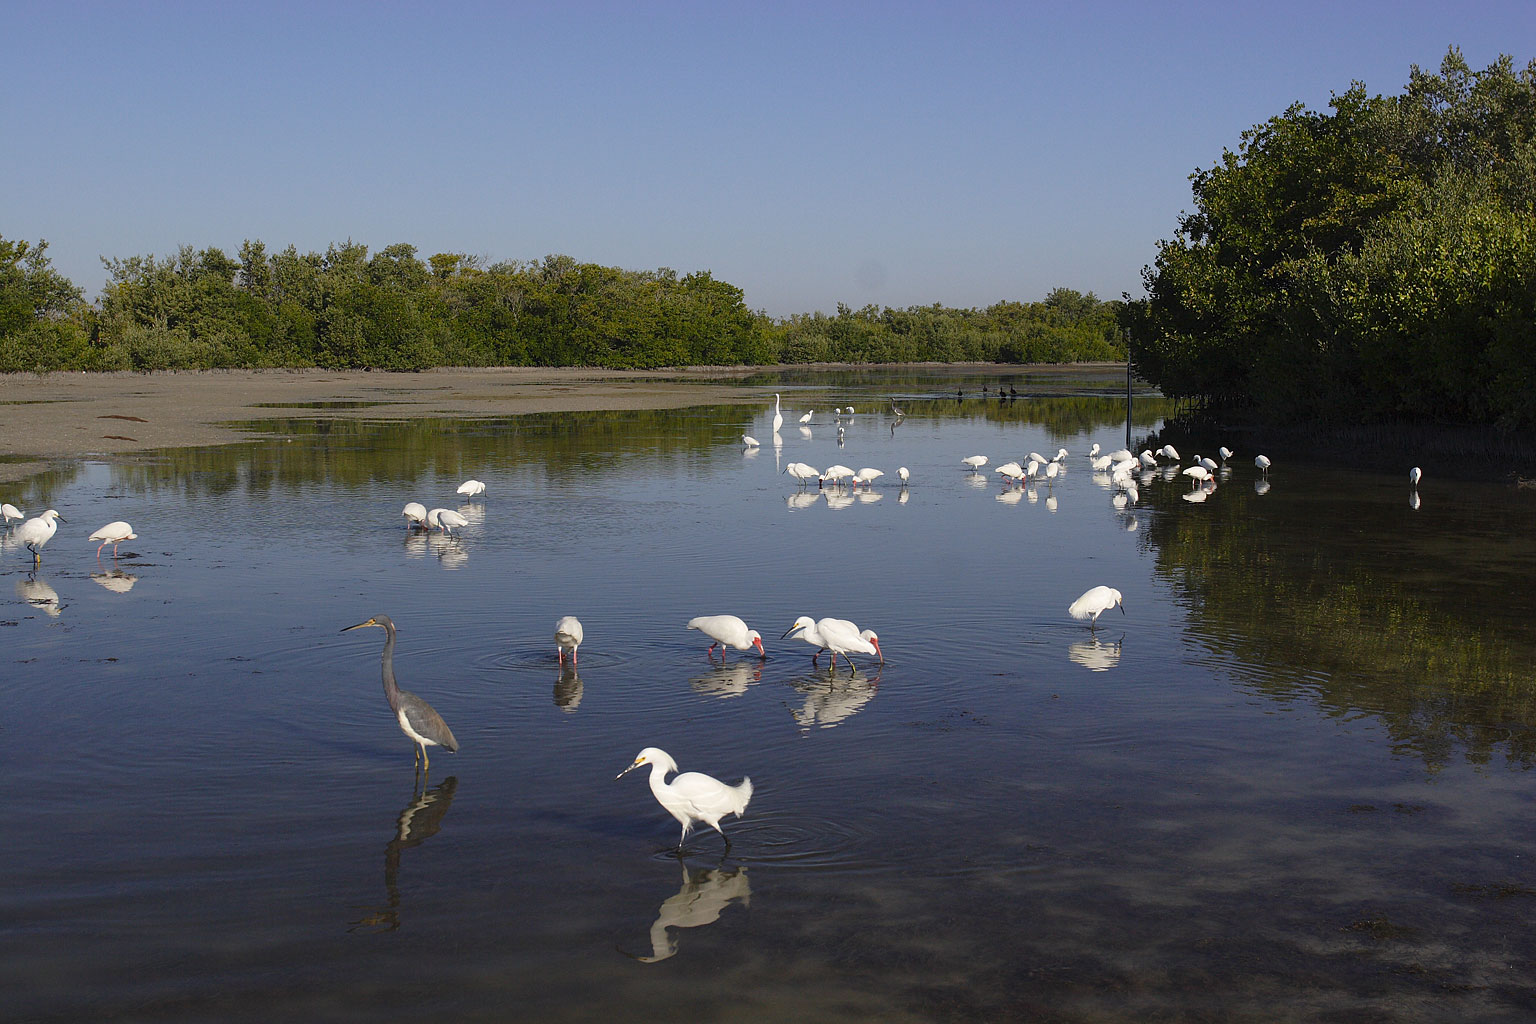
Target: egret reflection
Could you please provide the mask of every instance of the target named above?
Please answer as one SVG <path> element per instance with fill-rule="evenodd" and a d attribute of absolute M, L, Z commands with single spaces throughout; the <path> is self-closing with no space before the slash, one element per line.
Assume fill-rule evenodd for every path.
<path fill-rule="evenodd" d="M 749 904 L 750 890 L 745 866 L 726 868 L 722 866 L 708 869 L 691 869 L 682 864 L 682 885 L 678 892 L 664 901 L 650 930 L 651 954 L 647 956 L 626 954 L 643 963 L 652 963 L 667 959 L 678 953 L 678 940 L 671 934 L 670 929 L 698 927 L 714 923 L 725 909 L 734 903 Z"/>
<path fill-rule="evenodd" d="M 1261 478 L 1255 481 L 1254 486 L 1254 490 L 1257 495 L 1263 496 L 1269 492 L 1271 485 L 1267 478 Z"/>
<path fill-rule="evenodd" d="M 712 668 L 708 673 L 689 679 L 690 686 L 698 694 L 719 698 L 737 697 L 746 693 L 751 684 L 761 680 L 761 662 L 736 661 Z"/>
<path fill-rule="evenodd" d="M 868 677 L 856 668 L 845 676 L 834 669 L 829 673 L 815 673 L 792 681 L 791 685 L 804 696 L 804 702 L 798 710 L 792 709 L 791 714 L 803 732 L 815 728 L 832 728 L 862 710 L 876 695 L 879 676 Z"/>
<path fill-rule="evenodd" d="M 457 778 L 452 776 L 423 792 L 424 774 L 418 771 L 411 800 L 396 818 L 396 834 L 385 847 L 385 876 L 386 904 L 373 909 L 351 925 L 348 931 L 373 933 L 397 930 L 400 925 L 401 894 L 399 880 L 402 850 L 417 846 L 438 832 L 451 804 L 457 784 Z"/>
<path fill-rule="evenodd" d="M 1076 641 L 1067 647 L 1069 660 L 1094 672 L 1106 671 L 1117 666 L 1120 660 L 1123 637 L 1113 642 L 1102 641 L 1095 636 L 1087 640 Z"/>
<path fill-rule="evenodd" d="M 814 505 L 820 500 L 821 492 L 800 491 L 787 496 L 786 501 L 788 508 L 795 510 L 801 510 L 809 508 Z"/>
<path fill-rule="evenodd" d="M 459 537 L 445 533 L 430 534 L 427 538 L 429 550 L 437 557 L 444 568 L 451 570 L 462 568 L 468 562 L 468 552 Z"/>
<path fill-rule="evenodd" d="M 556 707 L 568 713 L 575 712 L 580 704 L 583 694 L 583 685 L 574 662 L 562 667 L 553 688 L 553 700 Z"/>
<path fill-rule="evenodd" d="M 56 590 L 46 581 L 29 574 L 26 578 L 18 580 L 15 585 L 15 592 L 18 597 L 33 607 L 44 611 L 48 616 L 56 618 L 60 615 L 62 608 L 60 598 Z"/>
<path fill-rule="evenodd" d="M 828 490 L 824 492 L 828 508 L 834 510 L 842 510 L 850 507 L 856 502 L 856 497 L 852 494 L 839 490 Z"/>
<path fill-rule="evenodd" d="M 92 573 L 90 578 L 106 589 L 115 593 L 124 594 L 131 590 L 137 581 L 138 577 L 125 571 L 115 569 L 108 572 L 100 572 Z"/>

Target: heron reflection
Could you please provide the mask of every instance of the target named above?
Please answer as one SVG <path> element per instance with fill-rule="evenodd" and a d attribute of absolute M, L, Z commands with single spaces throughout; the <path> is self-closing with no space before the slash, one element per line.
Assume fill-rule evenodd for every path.
<path fill-rule="evenodd" d="M 750 889 L 745 866 L 726 868 L 723 862 L 718 867 L 706 869 L 690 869 L 680 861 L 682 872 L 682 884 L 678 892 L 664 901 L 650 930 L 651 952 L 649 956 L 626 954 L 643 963 L 652 963 L 667 959 L 678 953 L 678 941 L 671 933 L 670 929 L 693 928 L 715 923 L 725 909 L 734 903 L 749 904 Z"/>
<path fill-rule="evenodd" d="M 1117 666 L 1120 660 L 1123 637 L 1113 642 L 1102 641 L 1097 636 L 1070 644 L 1067 649 L 1069 660 L 1094 672 L 1106 671 Z"/>
<path fill-rule="evenodd" d="M 834 670 L 828 674 L 818 672 L 792 681 L 791 685 L 805 697 L 801 708 L 791 710 L 792 716 L 804 732 L 814 728 L 832 728 L 863 709 L 876 695 L 880 674 L 869 678 L 856 668 L 846 675 Z"/>
<path fill-rule="evenodd" d="M 738 697 L 747 692 L 750 685 L 761 680 L 761 662 L 737 661 L 712 668 L 708 673 L 690 679 L 690 686 L 697 694 L 720 698 Z"/>
<path fill-rule="evenodd" d="M 568 713 L 575 712 L 580 704 L 583 694 L 583 683 L 577 671 L 576 664 L 572 663 L 563 664 L 554 686 L 553 699 L 555 706 Z"/>
<path fill-rule="evenodd" d="M 396 835 L 387 844 L 385 850 L 385 876 L 386 904 L 376 908 L 353 923 L 349 931 L 383 932 L 397 930 L 400 925 L 399 912 L 401 901 L 399 878 L 402 851 L 420 844 L 438 832 L 451 804 L 457 784 L 456 777 L 451 776 L 423 792 L 424 773 L 417 772 L 412 798 L 396 819 Z"/>
<path fill-rule="evenodd" d="M 115 569 L 111 571 L 91 573 L 90 578 L 106 589 L 115 593 L 124 594 L 131 590 L 137 581 L 138 577 L 125 571 Z"/>
<path fill-rule="evenodd" d="M 28 604 L 45 612 L 48 616 L 56 618 L 60 615 L 62 608 L 59 593 L 45 580 L 37 578 L 32 573 L 23 579 L 17 580 L 14 590 L 17 596 Z"/>

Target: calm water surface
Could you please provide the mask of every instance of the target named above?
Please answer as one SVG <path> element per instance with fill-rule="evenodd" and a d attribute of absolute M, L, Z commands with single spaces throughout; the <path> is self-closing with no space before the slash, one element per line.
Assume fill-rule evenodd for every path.
<path fill-rule="evenodd" d="M 1276 460 L 1266 490 L 1246 450 L 1202 503 L 1181 476 L 1148 475 L 1126 509 L 1083 457 L 1091 441 L 1120 448 L 1126 431 L 1116 386 L 1009 377 L 1031 400 L 981 399 L 982 382 L 860 375 L 803 378 L 786 391 L 782 450 L 771 445 L 771 397 L 760 405 L 462 422 L 270 422 L 271 441 L 64 469 L 3 497 L 67 517 L 34 575 L 26 552 L 7 546 L 0 564 L 1 757 L 11 795 L 0 902 L 0 1018 L 8 1020 L 658 1020 L 1529 1020 L 1536 1011 L 1536 597 L 1536 501 L 1503 488 L 1425 480 L 1413 509 L 1406 481 Z M 647 744 L 730 782 L 750 774 L 757 791 L 727 853 L 707 828 L 675 857 L 676 828 L 637 774 L 613 778 Z M 380 631 L 338 632 L 378 612 L 396 620 L 400 681 L 435 704 L 463 745 L 420 775 L 379 689 Z M 782 634 L 798 614 L 846 617 L 879 631 L 887 662 L 830 671 Z M 1001 461 L 1071 450 L 1057 483 L 1014 492 L 959 465 L 971 453 Z M 763 633 L 770 659 L 708 657 L 688 618 L 737 613 Z M 789 460 L 886 471 L 870 493 L 815 495 L 778 471 Z M 472 524 L 452 541 L 407 532 L 399 508 L 409 500 L 464 509 Z M 1096 633 L 1065 616 L 1067 603 L 1101 582 L 1126 595 Z M 569 612 L 586 624 L 578 673 L 556 665 L 552 624 Z M 119 517 L 139 530 L 115 562 L 83 537 Z M 1140 402 L 1136 446 L 1163 427 L 1161 402 Z M 1165 431 L 1187 458 L 1221 442 Z M 485 498 L 465 504 L 453 491 L 466 476 L 487 482 Z M 839 447 L 832 403 L 856 407 Z M 909 411 L 896 426 L 886 394 Z"/>

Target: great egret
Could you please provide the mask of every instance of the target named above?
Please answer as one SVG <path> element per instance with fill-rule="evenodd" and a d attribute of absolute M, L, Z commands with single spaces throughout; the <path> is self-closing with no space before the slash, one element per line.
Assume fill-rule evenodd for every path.
<path fill-rule="evenodd" d="M 582 624 L 576 617 L 567 615 L 560 618 L 556 623 L 554 637 L 557 647 L 557 655 L 560 662 L 564 662 L 566 650 L 570 651 L 571 663 L 573 667 L 577 662 L 577 651 L 584 638 L 584 632 Z"/>
<path fill-rule="evenodd" d="M 687 629 L 700 631 L 713 640 L 707 654 L 712 654 L 716 644 L 721 646 L 723 659 L 726 645 L 744 651 L 755 647 L 762 658 L 766 658 L 759 632 L 749 628 L 743 619 L 733 615 L 725 614 L 695 617 L 687 623 Z"/>
<path fill-rule="evenodd" d="M 476 496 L 484 493 L 486 489 L 486 485 L 481 481 L 474 479 L 467 479 L 456 489 L 458 494 L 470 497 Z"/>
<path fill-rule="evenodd" d="M 1409 473 L 1410 486 L 1417 487 L 1423 476 L 1422 471 L 1420 467 L 1414 466 Z"/>
<path fill-rule="evenodd" d="M 783 418 L 780 409 L 780 397 L 778 393 L 775 393 L 775 409 L 772 424 L 772 433 L 777 434 L 782 426 L 783 422 Z"/>
<path fill-rule="evenodd" d="M 8 503 L 0 504 L 0 515 L 3 515 L 4 522 L 8 525 L 13 519 L 20 519 L 24 518 L 24 514 L 20 509 L 13 505 Z"/>
<path fill-rule="evenodd" d="M 1271 460 L 1266 456 L 1260 455 L 1255 458 L 1255 466 L 1261 470 L 1266 476 L 1271 464 Z"/>
<path fill-rule="evenodd" d="M 98 558 L 105 543 L 112 543 L 114 547 L 114 558 L 116 557 L 118 544 L 125 540 L 137 539 L 137 535 L 132 530 L 130 524 L 124 521 L 115 521 L 104 526 L 89 536 L 88 540 L 101 542 L 97 551 Z"/>
<path fill-rule="evenodd" d="M 974 455 L 963 458 L 961 462 L 965 465 L 973 472 L 977 471 L 988 462 L 988 457 L 983 455 Z"/>
<path fill-rule="evenodd" d="M 408 521 L 408 526 L 425 527 L 428 513 L 424 505 L 418 502 L 409 502 L 403 507 L 402 514 Z"/>
<path fill-rule="evenodd" d="M 57 529 L 57 522 L 67 522 L 55 509 L 49 509 L 34 518 L 28 519 L 16 528 L 13 539 L 15 543 L 23 545 L 34 554 L 34 564 L 40 564 L 40 551 L 54 535 Z"/>
<path fill-rule="evenodd" d="M 458 752 L 459 746 L 452 732 L 439 714 L 423 699 L 398 687 L 393 668 L 393 655 L 396 639 L 396 629 L 391 619 L 384 615 L 377 615 L 364 622 L 344 628 L 342 632 L 365 627 L 381 627 L 387 632 L 381 660 L 381 671 L 385 695 L 402 731 L 416 744 L 418 758 L 426 769 L 430 769 L 426 746 L 439 745 L 451 752 Z"/>
<path fill-rule="evenodd" d="M 1096 620 L 1102 612 L 1118 606 L 1124 615 L 1123 596 L 1117 589 L 1105 586 L 1096 586 L 1084 593 L 1068 607 L 1068 612 L 1074 619 L 1090 621 L 1091 626 L 1096 626 Z"/>
<path fill-rule="evenodd" d="M 730 814 L 743 815 L 754 790 L 749 777 L 735 786 L 729 786 L 710 776 L 696 772 L 681 773 L 668 783 L 665 776 L 678 770 L 675 760 L 663 750 L 655 747 L 641 749 L 631 765 L 617 775 L 616 779 L 641 766 L 650 765 L 649 786 L 656 799 L 682 826 L 678 849 L 682 847 L 695 820 L 705 823 L 719 832 L 729 848 L 730 841 L 719 825 L 720 819 Z"/>

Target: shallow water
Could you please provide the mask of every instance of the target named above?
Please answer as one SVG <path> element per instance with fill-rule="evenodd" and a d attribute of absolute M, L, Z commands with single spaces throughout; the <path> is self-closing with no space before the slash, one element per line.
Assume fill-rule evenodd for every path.
<path fill-rule="evenodd" d="M 1012 376 L 1029 401 L 979 396 L 999 381 L 860 374 L 795 380 L 775 452 L 766 405 L 451 422 L 270 420 L 271 441 L 71 468 L 31 481 L 17 504 L 67 517 L 34 575 L 27 553 L 7 546 L 0 561 L 3 763 L 14 801 L 0 899 L 0 1019 L 437 1019 L 972 1020 L 1528 1020 L 1536 1006 L 1532 784 L 1536 745 L 1536 551 L 1530 495 L 1425 480 L 1413 509 L 1406 481 L 1279 462 L 1264 483 L 1243 451 L 1206 501 L 1189 502 L 1186 478 L 1148 475 L 1125 510 L 1082 453 L 1126 440 L 1117 382 Z M 757 787 L 728 851 L 707 827 L 674 857 L 677 829 L 637 775 L 613 779 L 645 745 L 665 747 L 683 766 Z M 396 671 L 443 714 L 463 746 L 420 775 L 379 689 L 379 630 L 338 631 L 382 611 L 400 626 Z M 847 617 L 879 631 L 886 665 L 812 666 L 806 644 L 778 639 L 798 614 Z M 1001 461 L 1071 450 L 1056 484 L 1012 490 L 959 464 L 970 453 Z M 709 657 L 689 617 L 738 613 L 763 634 L 770 658 Z M 804 492 L 778 469 L 791 460 L 886 470 L 868 494 Z M 409 533 L 398 511 L 407 500 L 463 509 L 472 522 L 454 539 Z M 1065 616 L 1067 603 L 1100 582 L 1126 595 L 1096 631 Z M 587 628 L 576 673 L 556 665 L 552 625 L 573 612 Z M 139 531 L 115 560 L 82 538 L 119 517 Z M 1163 402 L 1138 400 L 1133 439 L 1160 428 Z M 839 448 L 831 402 L 856 407 Z M 488 484 L 482 501 L 453 494 L 470 475 Z M 795 421 L 814 406 L 809 438 Z"/>

